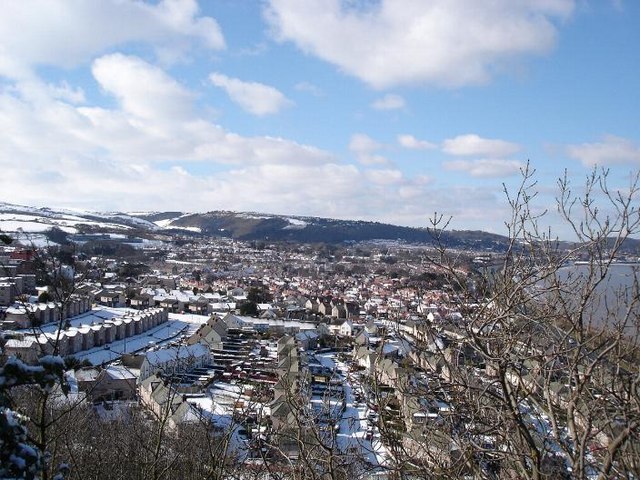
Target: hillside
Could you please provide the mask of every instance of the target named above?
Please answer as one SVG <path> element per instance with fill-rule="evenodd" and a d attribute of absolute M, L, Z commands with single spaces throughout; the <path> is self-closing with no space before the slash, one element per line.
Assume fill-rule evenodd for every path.
<path fill-rule="evenodd" d="M 86 232 L 90 230 L 101 231 L 116 231 L 122 233 L 123 231 L 139 229 L 146 230 L 154 230 L 159 229 L 155 224 L 142 218 L 119 212 L 94 212 L 81 210 L 42 208 L 10 204 L 0 202 L 0 229 L 7 232 L 14 232 L 19 231 L 37 233 L 56 227 L 68 233 Z"/>
<path fill-rule="evenodd" d="M 158 212 L 127 213 L 117 212 L 95 212 L 64 209 L 40 208 L 0 203 L 0 230 L 7 232 L 22 232 L 37 235 L 56 228 L 68 234 L 105 233 L 152 236 L 159 234 L 184 235 L 202 237 L 224 237 L 242 240 L 285 241 L 308 243 L 338 243 L 377 240 L 401 241 L 411 243 L 432 244 L 434 240 L 432 233 L 423 228 L 416 228 L 364 221 L 341 220 L 325 218 L 214 211 L 206 213 Z M 495 251 L 505 250 L 506 237 L 479 231 L 451 231 L 442 236 L 442 240 L 450 247 Z"/>
<path fill-rule="evenodd" d="M 208 236 L 228 237 L 241 240 L 291 241 L 306 243 L 315 243 L 319 242 L 336 243 L 376 240 L 398 240 L 404 242 L 430 244 L 434 241 L 433 234 L 426 229 L 407 227 L 373 222 L 330 219 L 326 218 L 274 215 L 254 213 L 240 213 L 225 211 L 213 211 L 205 213 L 176 215 L 173 219 L 154 220 L 159 218 L 158 213 L 138 216 L 144 220 L 155 221 L 156 225 L 166 229 L 182 229 Z M 496 250 L 502 250 L 505 245 L 506 237 L 478 231 L 453 231 L 447 233 L 443 238 L 449 246 Z"/>

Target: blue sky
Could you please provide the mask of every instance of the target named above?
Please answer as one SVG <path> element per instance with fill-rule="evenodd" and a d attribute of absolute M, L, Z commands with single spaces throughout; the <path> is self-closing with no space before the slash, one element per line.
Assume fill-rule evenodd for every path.
<path fill-rule="evenodd" d="M 424 227 L 435 211 L 453 217 L 453 227 L 503 232 L 508 209 L 502 185 L 512 192 L 527 161 L 536 170 L 537 208 L 550 210 L 545 219 L 561 237 L 569 234 L 554 215 L 557 178 L 566 170 L 577 191 L 594 166 L 609 168 L 609 186 L 623 191 L 640 168 L 639 74 L 640 70 L 640 2 L 626 0 L 421 0 L 209 0 L 127 1 L 35 0 L 5 4 L 0 26 L 0 200 L 19 204 L 127 211 L 170 210 L 195 211 L 230 210 L 371 220 Z"/>

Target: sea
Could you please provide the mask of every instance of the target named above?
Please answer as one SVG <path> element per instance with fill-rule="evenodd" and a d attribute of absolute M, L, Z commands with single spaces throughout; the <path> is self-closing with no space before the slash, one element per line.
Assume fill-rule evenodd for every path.
<path fill-rule="evenodd" d="M 588 319 L 593 327 L 598 328 L 606 325 L 614 328 L 620 325 L 620 321 L 625 321 L 624 328 L 625 334 L 632 337 L 637 335 L 640 331 L 640 263 L 611 263 L 602 282 L 596 287 L 591 301 L 588 305 Z M 576 300 L 585 284 L 591 267 L 584 264 L 577 263 L 560 268 L 559 278 L 571 286 L 568 292 Z"/>

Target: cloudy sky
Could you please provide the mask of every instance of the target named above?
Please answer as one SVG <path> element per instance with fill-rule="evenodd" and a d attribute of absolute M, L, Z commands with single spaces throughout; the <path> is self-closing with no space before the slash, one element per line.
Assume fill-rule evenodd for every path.
<path fill-rule="evenodd" d="M 566 172 L 579 185 L 595 166 L 607 167 L 612 188 L 628 188 L 630 175 L 640 169 L 640 2 L 631 0 L 201 0 L 134 1 L 130 0 L 26 0 L 4 2 L 0 19 L 0 201 L 27 205 L 125 211 L 167 210 L 206 211 L 221 209 L 373 220 L 424 227 L 436 211 L 454 218 L 453 227 L 502 232 L 508 209 L 503 187 L 512 192 L 527 161 L 536 172 L 539 207 L 554 210 L 557 178 Z"/>

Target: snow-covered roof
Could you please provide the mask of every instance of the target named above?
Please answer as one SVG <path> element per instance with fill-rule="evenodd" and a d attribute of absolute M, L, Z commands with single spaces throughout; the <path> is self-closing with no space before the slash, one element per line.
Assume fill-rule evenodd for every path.
<path fill-rule="evenodd" d="M 83 382 L 90 381 L 94 381 L 98 378 L 99 370 L 95 368 L 85 368 L 75 371 L 75 378 L 79 381 Z"/>
<path fill-rule="evenodd" d="M 181 346 L 161 349 L 154 351 L 146 352 L 146 359 L 150 365 L 155 365 L 163 364 L 174 360 L 192 357 L 197 358 L 209 355 L 209 348 L 203 344 L 198 343 L 188 346 Z"/>
<path fill-rule="evenodd" d="M 136 380 L 138 375 L 132 371 L 127 367 L 120 365 L 109 365 L 105 370 L 110 377 L 114 379 L 127 380 Z"/>
<path fill-rule="evenodd" d="M 31 348 L 36 341 L 33 337 L 26 337 L 23 339 L 11 339 L 6 342 L 5 348 L 9 349 L 22 348 Z"/>

